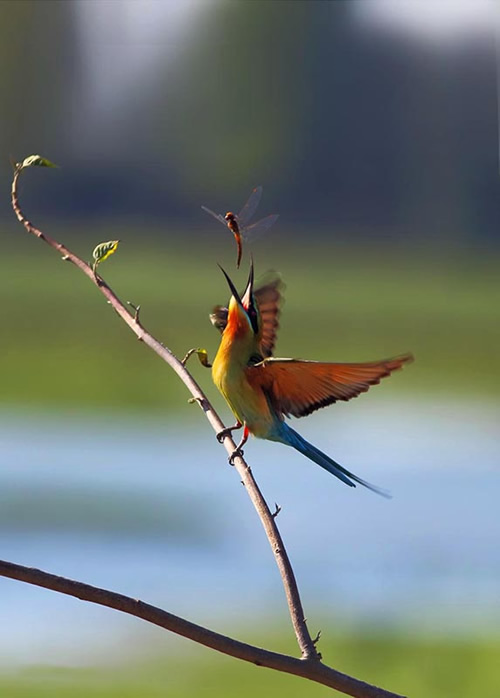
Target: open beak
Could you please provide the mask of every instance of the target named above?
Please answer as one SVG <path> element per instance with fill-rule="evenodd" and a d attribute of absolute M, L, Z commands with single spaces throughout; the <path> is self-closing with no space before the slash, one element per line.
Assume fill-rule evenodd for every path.
<path fill-rule="evenodd" d="M 238 293 L 233 283 L 224 269 L 220 267 L 229 285 L 232 295 L 239 306 L 246 316 L 251 325 L 254 334 L 258 334 L 259 330 L 259 325 L 258 310 L 257 310 L 253 293 L 254 273 L 253 260 L 252 260 L 246 288 L 242 298 Z M 230 304 L 229 309 L 232 308 Z"/>
<path fill-rule="evenodd" d="M 239 305 L 243 307 L 243 304 L 241 299 L 232 281 L 228 275 L 222 267 L 222 266 L 218 265 L 223 273 L 225 277 L 230 289 L 233 296 Z"/>
<path fill-rule="evenodd" d="M 249 276 L 244 294 L 241 298 L 232 281 L 222 266 L 218 265 L 223 273 L 230 288 L 232 294 L 237 302 L 247 311 L 249 307 L 252 299 L 254 280 L 254 270 L 253 259 L 250 266 Z"/>
<path fill-rule="evenodd" d="M 243 306 L 247 311 L 250 306 L 252 301 L 254 280 L 254 269 L 253 260 L 252 258 L 250 268 L 249 275 L 246 288 L 241 300 Z"/>

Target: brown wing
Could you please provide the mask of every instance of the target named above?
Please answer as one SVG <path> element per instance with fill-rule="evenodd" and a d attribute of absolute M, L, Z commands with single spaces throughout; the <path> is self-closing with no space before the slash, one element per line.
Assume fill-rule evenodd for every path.
<path fill-rule="evenodd" d="M 275 276 L 254 291 L 254 294 L 260 315 L 262 329 L 261 350 L 263 357 L 268 357 L 272 356 L 276 340 L 276 336 L 279 325 L 280 304 L 282 299 L 282 292 L 285 287 L 279 276 Z"/>
<path fill-rule="evenodd" d="M 265 391 L 276 410 L 286 416 L 300 417 L 305 416 L 322 407 L 332 404 L 339 400 L 349 400 L 368 390 L 371 385 L 378 384 L 382 378 L 414 359 L 410 353 L 390 359 L 364 363 L 326 363 L 289 359 L 280 359 L 270 358 L 246 370 L 247 378 L 254 388 L 259 387 Z"/>

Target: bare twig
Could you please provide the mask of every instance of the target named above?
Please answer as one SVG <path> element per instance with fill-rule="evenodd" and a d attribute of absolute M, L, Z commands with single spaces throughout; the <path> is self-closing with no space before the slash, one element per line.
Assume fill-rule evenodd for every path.
<path fill-rule="evenodd" d="M 35 568 L 31 568 L 0 560 L 0 575 L 38 586 L 117 610 L 137 617 L 227 655 L 264 667 L 299 676 L 330 687 L 356 698 L 404 698 L 403 696 L 376 687 L 332 669 L 316 659 L 299 659 L 253 646 L 212 631 L 140 600 L 87 584 L 51 574 Z"/>
<path fill-rule="evenodd" d="M 361 698 L 389 697 L 396 695 L 339 673 L 322 664 L 316 646 L 317 638 L 312 639 L 308 629 L 295 577 L 282 539 L 275 521 L 279 508 L 272 514 L 252 474 L 251 470 L 242 457 L 235 457 L 234 464 L 260 518 L 279 569 L 284 587 L 292 622 L 302 656 L 301 660 L 272 653 L 240 643 L 190 623 L 159 609 L 120 595 L 8 562 L 0 563 L 0 574 L 58 591 L 127 612 L 236 657 L 262 665 L 303 676 L 335 688 L 347 694 Z M 19 221 L 29 233 L 41 239 L 84 273 L 98 288 L 116 312 L 137 336 L 173 369 L 192 394 L 192 400 L 198 403 L 215 432 L 218 433 L 225 427 L 201 389 L 180 360 L 167 348 L 146 331 L 139 321 L 139 308 L 130 304 L 134 311 L 133 316 L 108 285 L 93 268 L 63 245 L 36 228 L 25 216 L 20 207 L 17 191 L 18 182 L 23 166 L 16 166 L 12 184 L 12 207 Z M 231 455 L 237 446 L 228 434 L 223 440 L 227 452 Z"/>

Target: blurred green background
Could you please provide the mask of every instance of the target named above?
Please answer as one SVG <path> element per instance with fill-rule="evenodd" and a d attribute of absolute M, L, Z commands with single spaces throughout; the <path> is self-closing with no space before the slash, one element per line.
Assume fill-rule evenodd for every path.
<path fill-rule="evenodd" d="M 6 558 L 123 591 L 220 630 L 279 651 L 295 652 L 278 579 L 257 522 L 201 414 L 175 376 L 135 338 L 85 278 L 17 224 L 9 207 L 10 159 L 40 153 L 61 165 L 59 170 L 30 170 L 21 178 L 20 200 L 30 220 L 88 260 L 97 242 L 120 238 L 120 249 L 100 269 L 119 297 L 140 305 L 143 324 L 180 357 L 193 346 L 204 346 L 213 358 L 219 338 L 207 319 L 212 306 L 227 301 L 227 286 L 215 263 L 221 263 L 241 288 L 246 281 L 249 247 L 238 273 L 232 236 L 199 208 L 238 211 L 255 185 L 263 184 L 264 195 L 256 216 L 279 212 L 278 223 L 251 247 L 258 274 L 276 268 L 287 285 L 276 354 L 321 360 L 362 361 L 413 351 L 416 362 L 359 400 L 317 414 L 296 427 L 351 470 L 394 491 L 392 503 L 379 502 L 369 493 L 351 493 L 284 449 L 252 441 L 246 452 L 268 499 L 285 505 L 280 521 L 299 580 L 312 630 L 323 629 L 321 651 L 335 667 L 409 696 L 497 696 L 499 682 L 500 559 L 497 505 L 500 488 L 498 437 L 500 370 L 498 78 L 491 3 L 358 0 L 337 2 L 177 0 L 0 2 L 0 150 L 5 165 L 0 169 L 2 368 L 0 384 L 0 540 Z M 243 665 L 125 620 L 0 578 L 0 608 L 5 636 L 0 639 L 0 687 L 7 696 L 228 695 L 264 692 L 282 695 L 327 695 L 326 689 Z M 225 420 L 231 419 L 206 370 L 194 362 L 189 366 Z"/>

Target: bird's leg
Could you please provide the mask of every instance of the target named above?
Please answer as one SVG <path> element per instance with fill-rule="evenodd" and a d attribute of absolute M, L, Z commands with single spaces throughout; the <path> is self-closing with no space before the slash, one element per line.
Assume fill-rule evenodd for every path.
<path fill-rule="evenodd" d="M 233 431 L 238 429 L 242 427 L 244 425 L 238 420 L 235 425 L 231 427 L 227 427 L 223 429 L 216 434 L 216 437 L 219 443 L 222 443 L 225 437 L 227 436 L 231 436 Z"/>
<path fill-rule="evenodd" d="M 193 354 L 197 354 L 200 362 L 205 368 L 209 368 L 213 365 L 208 361 L 208 354 L 206 350 L 202 348 L 193 348 L 188 351 L 184 357 L 181 362 L 184 367 L 188 360 Z"/>
<path fill-rule="evenodd" d="M 230 456 L 228 460 L 230 465 L 234 465 L 234 460 L 237 456 L 242 457 L 244 452 L 243 452 L 242 448 L 248 440 L 249 434 L 249 430 L 245 424 L 244 429 L 243 436 L 240 442 Z"/>

